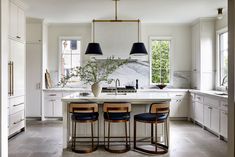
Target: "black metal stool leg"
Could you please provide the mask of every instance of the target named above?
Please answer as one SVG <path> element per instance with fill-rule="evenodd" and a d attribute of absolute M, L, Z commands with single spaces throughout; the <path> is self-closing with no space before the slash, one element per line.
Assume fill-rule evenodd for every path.
<path fill-rule="evenodd" d="M 134 120 L 134 150 L 136 147 L 136 131 L 137 133 L 136 126 L 137 128 L 136 124 L 136 120 Z"/>
<path fill-rule="evenodd" d="M 155 127 L 155 150 L 158 154 L 158 148 L 157 143 L 158 145 L 157 138 L 157 130 L 158 132 L 157 127 L 157 122 L 156 120 Z"/>

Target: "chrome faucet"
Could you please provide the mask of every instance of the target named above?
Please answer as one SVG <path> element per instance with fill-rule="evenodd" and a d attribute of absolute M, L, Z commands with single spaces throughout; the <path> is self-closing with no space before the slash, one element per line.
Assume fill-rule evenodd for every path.
<path fill-rule="evenodd" d="M 121 80 L 117 79 L 115 81 L 115 94 L 116 96 L 118 92 L 117 87 L 118 86 L 120 86 L 120 81 Z"/>

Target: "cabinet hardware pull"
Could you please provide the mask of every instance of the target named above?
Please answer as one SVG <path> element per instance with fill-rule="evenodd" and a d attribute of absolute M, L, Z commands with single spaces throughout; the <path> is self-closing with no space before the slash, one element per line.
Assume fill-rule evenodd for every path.
<path fill-rule="evenodd" d="M 13 105 L 13 107 L 19 106 L 24 104 L 25 103 L 21 103 Z"/>
<path fill-rule="evenodd" d="M 49 94 L 49 96 L 56 96 L 56 94 Z"/>
<path fill-rule="evenodd" d="M 23 119 L 22 119 L 18 121 L 13 123 L 13 124 L 17 124 L 25 120 Z"/>
<path fill-rule="evenodd" d="M 223 104 L 223 106 L 227 107 L 228 105 L 227 104 Z"/>
<path fill-rule="evenodd" d="M 20 39 L 21 37 L 20 36 L 16 36 L 16 38 Z"/>
<path fill-rule="evenodd" d="M 184 96 L 182 95 L 175 95 L 178 96 Z"/>

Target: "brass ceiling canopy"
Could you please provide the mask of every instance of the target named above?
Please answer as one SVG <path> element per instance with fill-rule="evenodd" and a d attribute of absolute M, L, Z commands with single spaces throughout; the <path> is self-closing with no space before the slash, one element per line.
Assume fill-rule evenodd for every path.
<path fill-rule="evenodd" d="M 119 0 L 113 0 L 115 3 L 115 18 L 114 19 L 104 20 L 95 20 L 94 18 L 93 22 L 140 22 L 139 18 L 138 20 L 122 20 L 118 19 L 118 1 L 121 1 Z"/>

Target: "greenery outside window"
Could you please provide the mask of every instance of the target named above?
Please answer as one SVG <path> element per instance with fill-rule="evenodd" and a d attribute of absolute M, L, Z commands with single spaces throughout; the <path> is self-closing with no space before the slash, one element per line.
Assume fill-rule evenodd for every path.
<path fill-rule="evenodd" d="M 66 76 L 70 76 L 69 75 L 73 68 L 80 66 L 81 45 L 81 42 L 79 38 L 75 38 L 63 37 L 65 38 L 60 38 L 59 45 L 60 43 L 60 59 L 59 57 L 60 62 L 60 66 L 59 68 L 60 72 L 60 77 Z M 74 78 L 69 81 L 70 82 L 75 82 L 79 81 L 78 78 Z"/>
<path fill-rule="evenodd" d="M 222 87 L 227 87 L 228 85 L 228 33 L 226 29 L 225 30 L 221 30 L 221 31 L 217 33 L 217 38 L 218 43 L 217 47 L 218 51 L 217 67 L 218 71 L 217 80 L 217 86 Z"/>
<path fill-rule="evenodd" d="M 171 76 L 170 61 L 171 43 L 171 39 L 167 39 L 161 38 L 160 39 L 156 38 L 151 38 L 150 49 L 151 47 L 150 64 L 150 76 L 151 84 L 170 84 L 171 82 Z"/>

